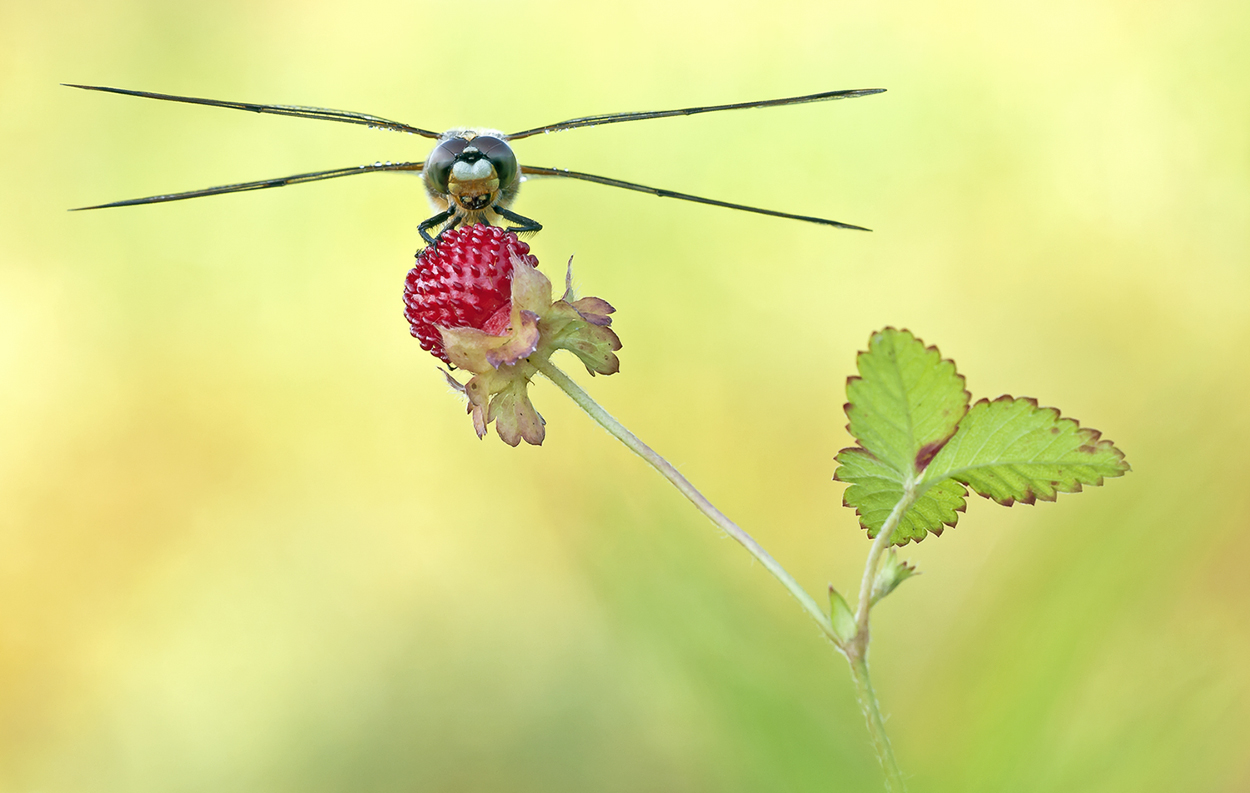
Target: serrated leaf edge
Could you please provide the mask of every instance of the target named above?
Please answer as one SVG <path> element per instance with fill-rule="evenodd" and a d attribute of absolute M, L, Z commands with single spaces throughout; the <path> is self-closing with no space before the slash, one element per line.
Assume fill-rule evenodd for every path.
<path fill-rule="evenodd" d="M 949 363 L 962 384 L 967 403 L 964 412 L 949 435 L 941 440 L 927 444 L 918 451 L 913 463 L 920 487 L 916 500 L 933 487 L 948 479 L 956 481 L 963 489 L 964 503 L 953 509 L 957 513 L 966 513 L 967 498 L 970 492 L 1003 506 L 1010 507 L 1017 503 L 1033 505 L 1039 500 L 1055 503 L 1059 493 L 1081 493 L 1084 487 L 1080 481 L 1074 481 L 1071 490 L 1060 490 L 1057 482 L 1052 482 L 1055 492 L 1050 496 L 1036 495 L 1029 489 L 1027 497 L 1020 499 L 1009 497 L 1002 500 L 981 493 L 971 486 L 957 479 L 952 473 L 930 481 L 923 480 L 923 473 L 932 461 L 957 433 L 963 421 L 974 408 L 983 403 L 1023 401 L 1029 403 L 1034 409 L 1053 414 L 1055 422 L 1070 421 L 1085 442 L 1078 448 L 1092 453 L 1100 449 L 1110 449 L 1117 461 L 1118 477 L 1133 470 L 1122 452 L 1111 440 L 1102 438 L 1102 431 L 1089 427 L 1083 427 L 1077 419 L 1064 416 L 1058 408 L 1040 405 L 1037 399 L 1032 397 L 1015 397 L 1006 393 L 992 400 L 983 397 L 973 402 L 971 392 L 966 388 L 967 381 L 952 358 L 943 358 L 936 345 L 925 345 L 922 339 L 909 330 L 888 325 L 869 335 L 868 350 L 857 351 L 856 366 L 858 371 L 860 357 L 870 353 L 873 338 L 887 331 L 906 334 L 923 346 L 924 350 L 937 352 L 940 363 Z M 858 443 L 856 437 L 857 445 L 840 449 L 834 458 L 845 452 L 859 452 L 888 467 L 882 460 Z M 918 543 L 930 535 L 941 536 L 943 528 L 929 530 L 921 538 L 909 538 L 898 547 L 914 541 Z M 846 431 L 851 434 L 850 417 L 851 401 L 843 403 L 843 411 L 847 418 Z M 869 531 L 859 507 L 854 507 L 857 521 L 862 529 Z M 848 488 L 854 484 L 840 478 L 841 464 L 831 479 L 847 484 Z M 846 386 L 848 390 L 852 382 L 864 378 L 858 374 L 846 377 Z M 957 516 L 954 521 L 940 520 L 943 526 L 954 528 L 959 520 Z M 1100 476 L 1090 485 L 1103 486 L 1106 476 Z M 843 506 L 851 509 L 844 491 Z"/>
<path fill-rule="evenodd" d="M 868 350 L 861 350 L 856 353 L 856 368 L 858 372 L 860 357 L 871 353 L 872 338 L 889 331 L 900 334 L 906 334 L 913 340 L 921 344 L 925 352 L 934 351 L 939 356 L 938 364 L 949 363 L 953 369 L 956 376 L 962 385 L 966 403 L 963 416 L 958 419 L 950 434 L 944 438 L 921 447 L 913 461 L 917 474 L 922 473 L 935 456 L 950 440 L 958 430 L 959 425 L 972 407 L 972 396 L 967 387 L 966 377 L 960 372 L 954 358 L 944 358 L 936 345 L 926 345 L 922 339 L 907 328 L 898 328 L 888 325 L 871 333 L 868 340 Z M 851 401 L 843 403 L 843 411 L 847 418 L 846 432 L 855 437 L 851 432 L 850 418 Z M 863 379 L 861 375 L 852 375 L 847 377 L 845 387 L 848 393 L 852 382 Z M 872 453 L 857 444 L 858 448 L 871 455 Z"/>
<path fill-rule="evenodd" d="M 869 349 L 858 351 L 856 355 L 856 367 L 858 371 L 860 357 L 871 353 L 872 338 L 887 331 L 906 335 L 922 345 L 925 352 L 932 351 L 938 354 L 938 364 L 949 363 L 963 387 L 966 404 L 963 413 L 950 433 L 944 438 L 921 447 L 913 461 L 917 475 L 922 474 L 929 464 L 958 431 L 960 424 L 972 408 L 972 396 L 967 387 L 967 379 L 960 371 L 954 359 L 943 357 L 937 345 L 926 345 L 922 339 L 907 328 L 898 328 L 888 325 L 871 333 L 868 340 Z M 844 452 L 851 451 L 862 452 L 878 462 L 882 462 L 876 455 L 860 445 L 858 445 L 841 449 L 835 454 L 835 458 Z M 909 542 L 920 542 L 930 535 L 941 536 L 944 528 L 929 529 L 921 538 L 910 538 L 896 547 L 901 547 Z M 851 436 L 850 413 L 851 404 L 849 400 L 843 404 L 843 411 L 847 418 L 846 431 Z M 953 510 L 959 513 L 966 513 L 966 499 L 970 488 L 960 483 L 964 490 L 964 503 Z M 855 507 L 855 515 L 862 530 L 871 530 L 864 522 L 863 515 L 859 508 Z M 846 378 L 846 388 L 848 392 L 852 382 L 863 379 L 861 375 L 851 375 Z M 941 521 L 942 526 L 956 527 L 958 517 L 953 521 Z M 846 483 L 849 487 L 853 484 L 839 478 L 836 470 L 832 480 Z M 849 509 L 852 505 L 847 502 L 844 490 L 843 506 Z M 943 480 L 937 480 L 925 487 L 924 491 Z"/>
<path fill-rule="evenodd" d="M 1102 438 L 1102 432 L 1094 428 L 1082 426 L 1078 419 L 1064 416 L 1058 408 L 1040 405 L 1037 399 L 1032 397 L 1016 397 L 1006 393 L 994 399 L 982 398 L 969 405 L 968 412 L 982 403 L 1011 402 L 1021 401 L 1029 404 L 1036 410 L 1052 414 L 1054 422 L 1071 421 L 1083 442 L 1080 448 L 1092 452 L 1102 449 L 1110 449 L 1119 465 L 1118 477 L 1133 470 L 1126 460 L 1124 452 L 1110 440 Z M 1055 491 L 1051 496 L 1033 494 L 1030 488 L 1027 498 L 1016 499 L 1009 497 L 1002 500 L 981 493 L 966 483 L 958 480 L 953 474 L 969 469 L 960 469 L 937 479 L 919 482 L 920 489 L 917 495 L 917 500 L 930 489 L 948 479 L 954 480 L 963 488 L 965 503 L 953 510 L 958 513 L 966 513 L 966 499 L 970 492 L 1007 508 L 1017 503 L 1033 506 L 1037 501 L 1056 502 L 1060 493 L 1083 493 L 1084 485 L 1076 480 L 1070 490 L 1061 490 L 1058 483 L 1052 481 Z M 876 461 L 881 462 L 876 456 L 860 445 L 840 449 L 835 457 L 845 452 L 861 453 Z M 930 535 L 941 536 L 943 529 L 930 529 L 924 537 L 916 538 L 912 537 L 897 547 L 913 542 L 918 543 Z M 854 507 L 857 522 L 864 531 L 869 531 L 859 507 Z M 849 487 L 854 484 L 840 478 L 841 465 L 835 473 L 832 480 L 846 483 Z M 1088 483 L 1092 486 L 1103 486 L 1106 476 L 1099 476 L 1094 482 Z M 942 525 L 954 528 L 958 521 L 941 520 Z M 848 502 L 844 491 L 842 505 L 847 508 L 853 508 Z"/>
<path fill-rule="evenodd" d="M 924 539 L 931 535 L 940 537 L 944 533 L 944 528 L 928 529 L 925 535 L 919 538 L 909 537 L 902 543 L 893 543 L 893 547 L 902 547 L 911 542 L 919 543 Z M 853 508 L 858 523 L 860 528 L 866 531 L 873 530 L 864 521 L 864 517 L 859 507 L 854 507 L 847 501 L 846 494 L 846 489 L 844 492 L 842 506 L 846 508 Z M 968 492 L 970 488 L 959 481 L 959 484 L 964 489 L 963 502 L 952 510 L 957 513 L 966 513 L 967 501 Z M 838 451 L 835 458 L 845 452 L 851 451 L 856 452 L 861 452 L 876 460 L 875 455 L 859 446 L 846 447 Z M 856 483 L 849 482 L 838 477 L 841 466 L 835 472 L 831 480 L 841 482 L 847 485 L 847 490 Z M 958 516 L 952 521 L 940 520 L 941 526 L 954 528 L 957 524 Z M 928 485 L 921 491 L 921 495 L 931 487 L 941 483 L 947 477 L 941 480 L 936 480 Z M 908 510 L 909 513 L 915 505 L 914 503 Z"/>
<path fill-rule="evenodd" d="M 1088 449 L 1092 452 L 1102 448 L 1109 448 L 1122 466 L 1117 477 L 1131 471 L 1131 465 L 1126 461 L 1124 452 L 1108 439 L 1102 439 L 1102 431 L 1089 427 L 1083 427 L 1077 419 L 1064 416 L 1058 408 L 1040 405 L 1037 399 L 1032 397 L 1015 397 L 1006 393 L 992 400 L 983 397 L 969 407 L 968 412 L 979 405 L 1003 402 L 1027 402 L 1036 410 L 1053 414 L 1055 422 L 1069 421 L 1076 425 L 1076 430 L 1086 442 L 1078 450 Z M 1054 503 L 1060 492 L 1069 493 L 1083 493 L 1083 484 L 1079 481 L 1073 482 L 1073 490 L 1059 490 L 1057 482 L 1051 481 L 1056 491 L 1049 497 L 1044 495 L 1038 496 L 1029 489 L 1026 498 L 1017 499 L 1010 497 L 1000 500 L 988 495 L 982 494 L 968 484 L 961 482 L 965 490 L 1005 507 L 1010 507 L 1017 503 L 1033 506 L 1039 500 Z M 963 468 L 928 482 L 922 480 L 919 484 L 923 492 L 947 479 L 956 479 L 955 472 L 971 470 L 970 468 Z M 1092 486 L 1103 486 L 1106 477 L 1099 476 Z"/>

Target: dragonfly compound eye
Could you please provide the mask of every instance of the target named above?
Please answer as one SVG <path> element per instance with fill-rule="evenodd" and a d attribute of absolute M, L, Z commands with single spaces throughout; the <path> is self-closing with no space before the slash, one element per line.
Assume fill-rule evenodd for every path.
<path fill-rule="evenodd" d="M 518 167 L 516 158 L 511 148 L 504 140 L 491 136 L 478 136 L 473 139 L 472 144 L 493 166 L 501 189 L 505 190 L 516 181 L 518 173 Z"/>
<path fill-rule="evenodd" d="M 424 164 L 424 173 L 428 182 L 435 191 L 441 194 L 447 194 L 449 190 L 449 182 L 453 166 L 457 159 L 468 145 L 468 141 L 462 138 L 452 138 L 441 143 L 430 153 Z"/>

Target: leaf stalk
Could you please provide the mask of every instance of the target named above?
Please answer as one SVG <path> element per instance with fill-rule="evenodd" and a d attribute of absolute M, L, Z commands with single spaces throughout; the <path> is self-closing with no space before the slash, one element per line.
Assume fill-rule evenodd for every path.
<path fill-rule="evenodd" d="M 882 554 L 890 547 L 893 534 L 902 517 L 914 502 L 916 497 L 916 481 L 910 478 L 904 482 L 903 495 L 892 510 L 875 539 L 865 564 L 856 611 L 856 633 L 850 644 L 854 646 L 848 649 L 848 654 L 858 657 L 866 657 L 869 640 L 869 619 L 872 602 L 871 597 L 873 584 Z"/>

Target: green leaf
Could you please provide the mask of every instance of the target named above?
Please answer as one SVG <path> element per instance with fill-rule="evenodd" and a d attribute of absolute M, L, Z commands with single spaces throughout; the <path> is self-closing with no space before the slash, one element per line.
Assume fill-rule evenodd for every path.
<path fill-rule="evenodd" d="M 903 496 L 902 475 L 861 448 L 849 448 L 841 451 L 835 458 L 839 465 L 833 479 L 849 483 L 843 498 L 844 505 L 855 509 L 861 524 L 867 531 L 870 538 L 875 537 L 895 506 Z M 912 540 L 919 541 L 929 534 L 940 535 L 946 526 L 955 526 L 959 513 L 965 510 L 966 488 L 957 482 L 948 480 L 928 488 L 904 515 L 895 529 L 892 542 L 901 546 Z"/>
<path fill-rule="evenodd" d="M 926 468 L 922 482 L 938 484 L 945 480 L 954 480 L 967 485 L 980 495 L 1007 506 L 1017 502 L 1032 504 L 1037 500 L 1054 501 L 1060 492 L 1080 492 L 1083 485 L 1101 485 L 1104 478 L 1121 476 L 1130 469 L 1122 452 L 1096 430 L 1081 427 L 1075 420 L 1061 417 L 1058 409 L 1039 407 L 1035 399 L 1004 396 L 993 401 L 979 400 L 961 423 L 957 432 Z"/>
<path fill-rule="evenodd" d="M 887 328 L 871 336 L 868 351 L 859 353 L 857 364 L 860 376 L 847 379 L 849 430 L 861 446 L 840 451 L 835 460 L 840 464 L 833 479 L 850 484 L 844 495 L 844 504 L 855 509 L 870 537 L 874 537 L 904 493 L 904 482 L 917 479 L 922 468 L 953 434 L 967 409 L 969 395 L 952 361 L 943 360 L 937 348 L 926 346 L 907 331 Z M 940 535 L 945 525 L 954 526 L 965 505 L 966 488 L 953 481 L 942 486 L 929 488 L 904 515 L 895 529 L 892 542 L 900 545 L 923 539 L 929 533 Z"/>
<path fill-rule="evenodd" d="M 954 432 L 960 420 L 966 412 L 970 397 L 952 361 L 943 360 L 935 347 L 926 347 L 908 331 L 886 328 L 870 337 L 868 351 L 858 354 L 857 366 L 861 376 L 850 378 L 847 383 L 849 430 L 863 448 L 899 472 L 919 470 Z"/>
<path fill-rule="evenodd" d="M 890 542 L 900 546 L 955 525 L 966 505 L 967 487 L 1004 505 L 1055 499 L 1058 492 L 1079 492 L 1083 485 L 1098 485 L 1129 470 L 1123 453 L 1093 431 L 1028 398 L 1002 397 L 992 402 L 981 400 L 969 411 L 964 381 L 951 362 L 907 332 L 888 328 L 872 335 L 868 350 L 857 357 L 860 376 L 847 379 L 849 429 L 860 445 L 839 451 L 834 479 L 848 484 L 843 503 L 855 510 L 869 537 L 875 537 L 910 488 L 913 500 L 893 531 Z"/>

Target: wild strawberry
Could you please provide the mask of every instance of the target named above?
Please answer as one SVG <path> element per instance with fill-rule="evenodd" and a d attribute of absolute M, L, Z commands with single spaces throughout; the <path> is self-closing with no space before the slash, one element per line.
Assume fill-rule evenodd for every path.
<path fill-rule="evenodd" d="M 553 353 L 562 348 L 575 354 L 592 374 L 613 374 L 619 370 L 619 339 L 609 326 L 614 309 L 604 300 L 592 297 L 576 299 L 571 288 L 571 265 L 563 297 L 553 301 L 551 282 L 536 269 L 538 261 L 515 235 L 495 227 L 477 225 L 444 233 L 437 246 L 421 251 L 405 285 L 406 316 L 423 349 L 475 376 L 462 384 L 447 372 L 447 380 L 466 397 L 476 433 L 482 438 L 493 421 L 502 440 L 514 446 L 523 440 L 536 445 L 543 441 L 545 423 L 528 398 L 528 384 Z"/>
<path fill-rule="evenodd" d="M 418 339 L 422 348 L 449 363 L 439 328 L 486 328 L 489 319 L 510 304 L 513 256 L 533 267 L 538 265 L 537 258 L 529 254 L 529 246 L 501 228 L 479 224 L 455 229 L 442 235 L 437 245 L 424 248 L 418 253 L 415 266 L 407 275 L 404 296 L 406 306 L 405 315 L 411 326 L 411 334 Z M 507 313 L 505 309 L 492 332 L 498 334 L 506 323 Z"/>

